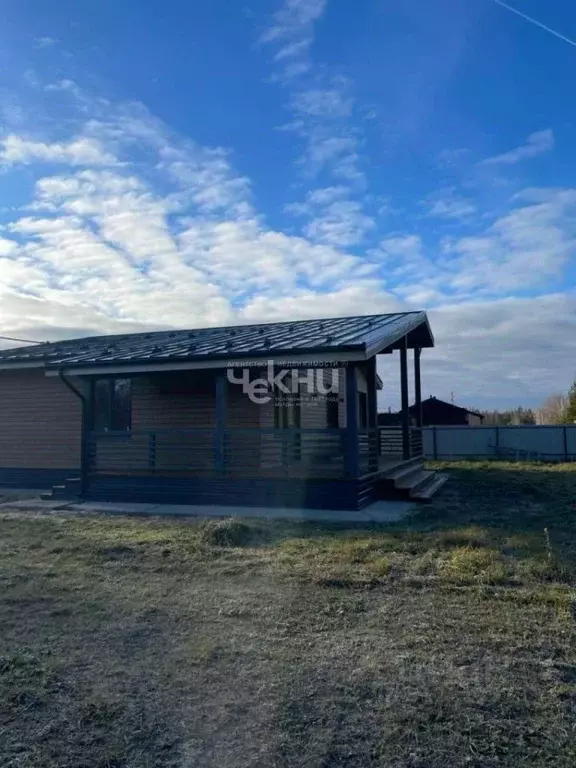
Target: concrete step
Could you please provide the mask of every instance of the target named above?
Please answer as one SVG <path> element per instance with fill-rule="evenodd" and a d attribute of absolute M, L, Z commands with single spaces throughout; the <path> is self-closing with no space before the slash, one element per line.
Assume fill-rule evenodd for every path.
<path fill-rule="evenodd" d="M 432 499 L 440 490 L 444 485 L 448 479 L 448 476 L 439 474 L 434 472 L 427 482 L 417 488 L 414 492 L 411 490 L 411 495 L 414 499 L 427 502 L 432 500 Z"/>
<path fill-rule="evenodd" d="M 414 457 L 414 458 L 404 461 L 385 475 L 385 479 L 395 481 L 403 479 L 407 475 L 415 471 L 421 471 L 424 465 L 424 461 L 422 457 Z"/>
<path fill-rule="evenodd" d="M 80 486 L 73 483 L 71 487 L 67 480 L 65 484 L 57 485 L 53 486 L 51 492 L 41 494 L 40 498 L 44 500 L 74 500 L 78 498 L 80 490 Z"/>
<path fill-rule="evenodd" d="M 418 478 L 425 472 L 423 463 L 419 465 L 415 465 L 396 477 L 393 482 L 395 488 L 402 489 L 411 488 L 416 483 Z"/>
<path fill-rule="evenodd" d="M 426 484 L 435 473 L 431 471 L 427 471 L 422 469 L 419 469 L 395 483 L 396 488 L 410 491 L 411 494 L 421 487 Z"/>

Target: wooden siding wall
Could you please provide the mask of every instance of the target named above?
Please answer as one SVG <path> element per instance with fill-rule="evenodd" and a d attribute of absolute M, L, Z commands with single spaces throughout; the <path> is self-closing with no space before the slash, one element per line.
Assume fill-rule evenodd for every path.
<path fill-rule="evenodd" d="M 170 374 L 134 377 L 132 381 L 132 436 L 125 438 L 132 443 L 132 449 L 112 440 L 108 446 L 104 440 L 98 447 L 98 466 L 101 471 L 115 470 L 121 460 L 124 469 L 143 471 L 149 469 L 150 451 L 147 436 L 142 432 L 157 431 L 154 449 L 154 467 L 158 470 L 190 470 L 209 473 L 214 469 L 214 435 L 212 431 L 215 426 L 215 374 L 211 372 Z M 257 428 L 259 424 L 259 406 L 251 401 L 239 385 L 228 383 L 226 424 L 230 428 Z M 226 457 L 227 469 L 233 470 L 237 465 L 259 465 L 259 451 L 238 451 L 236 445 L 230 444 Z M 206 434 L 184 431 L 207 429 Z M 183 430 L 180 434 L 169 430 Z M 168 430 L 163 436 L 162 430 Z"/>
<path fill-rule="evenodd" d="M 135 377 L 132 381 L 132 430 L 204 428 L 209 429 L 215 427 L 215 374 L 206 375 L 187 372 L 168 377 L 164 376 Z M 246 428 L 259 427 L 259 406 L 250 400 L 239 385 L 228 383 L 227 402 L 227 427 Z"/>
<path fill-rule="evenodd" d="M 81 433 L 81 402 L 58 377 L 46 377 L 43 370 L 0 371 L 0 468 L 51 469 L 71 469 L 80 467 Z M 79 389 L 82 385 L 76 380 L 70 380 Z"/>

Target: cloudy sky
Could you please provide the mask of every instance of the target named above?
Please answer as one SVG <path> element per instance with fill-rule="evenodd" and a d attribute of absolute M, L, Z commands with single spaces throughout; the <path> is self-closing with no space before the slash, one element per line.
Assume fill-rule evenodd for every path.
<path fill-rule="evenodd" d="M 483 407 L 537 403 L 550 393 L 567 389 L 576 374 L 576 209 L 574 76 L 576 65 L 576 9 L 570 3 L 524 0 L 516 6 L 564 37 L 553 35 L 492 0 L 357 0 L 248 0 L 239 3 L 136 0 L 90 3 L 5 0 L 0 50 L 0 334 L 36 339 L 57 339 L 90 334 L 427 308 L 438 347 L 424 355 L 424 392 Z M 385 379 L 395 360 L 385 357 L 379 370 Z"/>

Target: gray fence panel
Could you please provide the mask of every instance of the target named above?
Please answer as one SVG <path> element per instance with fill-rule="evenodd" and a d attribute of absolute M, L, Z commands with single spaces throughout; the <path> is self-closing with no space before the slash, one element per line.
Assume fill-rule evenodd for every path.
<path fill-rule="evenodd" d="M 492 427 L 481 427 L 456 426 L 452 427 L 436 427 L 436 445 L 438 458 L 462 458 L 487 455 L 492 452 L 489 446 L 496 441 L 496 430 Z"/>
<path fill-rule="evenodd" d="M 556 426 L 508 426 L 500 429 L 500 447 L 515 451 L 526 451 L 538 453 L 542 459 L 560 460 L 565 458 L 563 428 Z"/>
<path fill-rule="evenodd" d="M 566 426 L 566 445 L 568 457 L 569 460 L 576 460 L 576 426 Z"/>
<path fill-rule="evenodd" d="M 507 456 L 524 460 L 576 460 L 576 425 L 560 426 L 540 426 L 525 425 L 519 426 L 449 426 L 427 427 L 423 430 L 424 453 L 426 458 L 451 459 L 463 458 Z"/>
<path fill-rule="evenodd" d="M 423 428 L 422 432 L 423 446 L 423 453 L 425 457 L 433 457 L 434 451 L 434 445 L 433 428 Z"/>

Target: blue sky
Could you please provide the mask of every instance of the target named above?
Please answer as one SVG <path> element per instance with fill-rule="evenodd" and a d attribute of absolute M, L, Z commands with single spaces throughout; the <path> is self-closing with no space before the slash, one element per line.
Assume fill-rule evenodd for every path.
<path fill-rule="evenodd" d="M 5 1 L 0 50 L 0 312 L 3 334 L 54 339 L 97 333 L 427 308 L 439 346 L 425 356 L 425 390 L 476 407 L 536 404 L 550 393 L 567 389 L 575 375 L 576 182 L 574 81 L 576 48 L 490 0 L 416 0 L 345 3 L 334 0 L 267 0 L 205 3 L 124 1 L 90 3 Z M 518 0 L 516 8 L 576 41 L 576 6 L 566 1 Z M 396 400 L 395 379 L 385 359 L 383 406 Z"/>

